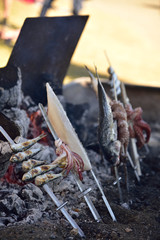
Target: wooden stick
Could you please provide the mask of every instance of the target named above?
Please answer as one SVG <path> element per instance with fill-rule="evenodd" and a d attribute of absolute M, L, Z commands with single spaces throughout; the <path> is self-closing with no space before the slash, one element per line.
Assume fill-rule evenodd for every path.
<path fill-rule="evenodd" d="M 140 163 L 140 158 L 137 150 L 136 141 L 135 139 L 131 138 L 130 141 L 132 155 L 133 161 L 135 165 L 136 170 L 139 176 L 141 176 L 142 175 Z M 125 84 L 121 82 L 121 91 L 122 99 L 124 106 L 128 104 L 130 104 L 130 102 L 126 92 Z"/>

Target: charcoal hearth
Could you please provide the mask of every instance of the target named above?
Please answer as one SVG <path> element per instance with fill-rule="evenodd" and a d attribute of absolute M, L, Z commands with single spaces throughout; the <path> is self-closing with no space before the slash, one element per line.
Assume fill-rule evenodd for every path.
<path fill-rule="evenodd" d="M 60 200 L 67 203 L 65 207 L 73 218 L 84 231 L 87 239 L 156 239 L 160 236 L 159 227 L 159 200 L 160 188 L 159 184 L 160 178 L 159 172 L 160 168 L 159 134 L 160 130 L 160 126 L 158 122 L 155 118 L 155 113 L 152 114 L 150 109 L 145 108 L 145 114 L 152 130 L 151 138 L 148 147 L 150 152 L 141 159 L 142 176 L 140 183 L 137 182 L 134 172 L 129 163 L 127 164 L 129 175 L 129 208 L 125 208 L 120 204 L 117 186 L 113 185 L 115 177 L 109 164 L 102 159 L 97 139 L 98 119 L 98 105 L 96 96 L 90 84 L 84 87 L 84 84 L 80 84 L 75 81 L 75 86 L 69 84 L 63 87 L 63 95 L 59 95 L 58 97 L 75 129 L 88 155 L 95 173 L 103 187 L 104 191 L 111 206 L 117 218 L 117 222 L 113 222 L 100 197 L 100 194 L 91 175 L 87 171 L 83 173 L 84 176 L 83 181 L 87 187 L 92 187 L 91 198 L 102 218 L 102 221 L 98 223 L 93 218 L 83 197 L 80 197 L 80 192 L 72 175 L 70 174 L 64 178 L 58 178 L 48 184 Z M 29 239 L 82 239 L 71 226 L 54 204 L 43 188 L 37 186 L 32 182 L 25 184 L 8 176 L 14 172 L 21 177 L 21 163 L 17 166 L 8 162 L 12 154 L 10 147 L 8 143 L 2 135 L 0 140 L 0 234 L 0 240 Z M 14 79 L 8 86 L 8 81 L 1 77 L 1 99 L 0 108 L 1 112 L 0 119 L 2 126 L 15 142 L 21 141 L 22 142 L 29 138 L 33 138 L 44 132 L 47 136 L 36 144 L 35 147 L 43 150 L 36 155 L 37 160 L 45 161 L 45 163 L 51 163 L 56 157 L 53 138 L 42 116 L 38 106 L 30 96 L 24 96 L 21 86 L 23 81 L 20 69 L 12 68 Z M 123 195 L 126 196 L 126 192 L 123 167 L 121 165 L 120 169 L 121 183 Z M 137 97 L 135 101 L 133 94 L 132 99 L 133 104 L 137 104 Z M 142 149 L 141 155 L 145 154 L 145 149 Z"/>

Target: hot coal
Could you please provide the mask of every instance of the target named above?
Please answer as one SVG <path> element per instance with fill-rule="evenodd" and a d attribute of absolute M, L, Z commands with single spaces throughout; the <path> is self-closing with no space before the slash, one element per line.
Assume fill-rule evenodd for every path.
<path fill-rule="evenodd" d="M 30 122 L 30 120 L 27 115 L 27 112 L 25 110 L 17 108 L 9 108 L 11 109 L 7 109 L 3 110 L 4 115 L 8 117 L 10 119 L 12 119 L 19 128 L 20 132 L 20 135 L 25 137 L 27 136 Z"/>

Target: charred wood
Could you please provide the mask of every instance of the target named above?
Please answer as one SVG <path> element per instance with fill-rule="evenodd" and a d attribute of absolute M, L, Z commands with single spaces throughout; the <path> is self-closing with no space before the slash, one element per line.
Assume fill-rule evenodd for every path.
<path fill-rule="evenodd" d="M 27 137 L 28 130 L 29 128 L 30 120 L 27 115 L 26 111 L 18 108 L 13 108 L 15 107 L 9 109 L 5 109 L 3 112 L 8 119 L 12 119 L 12 120 L 19 130 L 19 135 L 17 131 L 16 133 L 16 135 L 14 138 L 14 134 L 13 137 L 9 136 L 13 139 L 18 136 Z M 10 134 L 10 130 L 9 132 L 7 131 L 8 134 Z M 14 130 L 12 131 L 16 131 L 14 127 Z"/>
<path fill-rule="evenodd" d="M 1 140 L 0 145 L 0 178 L 2 178 L 5 174 L 7 170 L 10 163 L 9 160 L 12 154 L 11 148 L 10 147 L 8 143 L 9 142 L 2 142 Z"/>
<path fill-rule="evenodd" d="M 21 89 L 22 81 L 20 69 L 13 67 L 8 67 L 6 68 L 1 68 L 0 71 L 0 111 L 1 111 L 4 109 L 9 109 L 12 107 L 19 107 L 21 104 L 23 95 Z"/>

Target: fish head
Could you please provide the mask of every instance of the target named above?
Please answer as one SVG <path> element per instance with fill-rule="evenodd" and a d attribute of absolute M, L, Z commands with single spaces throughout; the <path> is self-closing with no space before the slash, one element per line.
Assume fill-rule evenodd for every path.
<path fill-rule="evenodd" d="M 28 172 L 24 174 L 22 178 L 22 181 L 29 181 L 33 179 L 33 177 L 31 173 L 29 172 Z"/>
<path fill-rule="evenodd" d="M 14 163 L 18 161 L 19 157 L 15 155 L 12 155 L 10 159 L 11 160 L 9 161 Z"/>
<path fill-rule="evenodd" d="M 120 153 L 121 145 L 120 141 L 116 140 L 117 141 L 111 141 L 109 145 L 108 146 L 109 159 L 107 158 L 109 162 L 110 162 L 115 165 L 118 165 L 120 161 Z"/>

